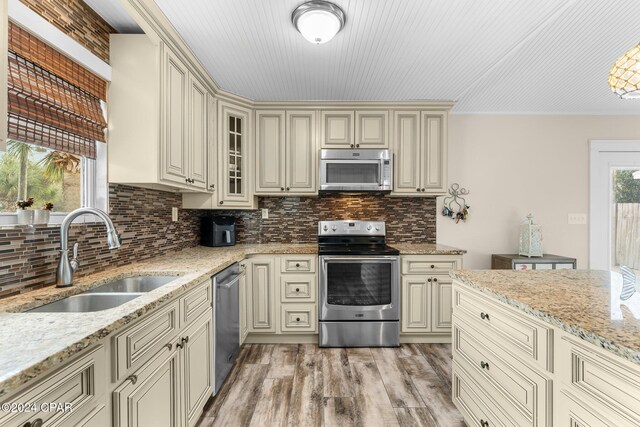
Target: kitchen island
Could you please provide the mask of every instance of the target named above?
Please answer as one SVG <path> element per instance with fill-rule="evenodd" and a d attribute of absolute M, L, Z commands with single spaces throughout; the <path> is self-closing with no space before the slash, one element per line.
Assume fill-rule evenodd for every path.
<path fill-rule="evenodd" d="M 621 301 L 622 278 L 619 274 L 602 271 L 524 271 L 493 270 L 489 271 L 451 271 L 453 282 L 453 399 L 469 425 L 491 426 L 496 425 L 640 426 L 640 294 L 636 293 L 626 301 Z"/>

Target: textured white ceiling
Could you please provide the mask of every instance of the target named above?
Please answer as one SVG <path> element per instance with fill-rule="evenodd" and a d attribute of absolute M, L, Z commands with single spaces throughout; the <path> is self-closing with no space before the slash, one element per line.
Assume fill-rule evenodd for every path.
<path fill-rule="evenodd" d="M 290 23 L 291 11 L 305 0 L 155 0 L 217 83 L 225 90 L 257 100 L 455 100 L 454 111 L 460 112 L 640 114 L 640 100 L 619 100 L 607 87 L 607 74 L 615 59 L 640 40 L 640 28 L 627 17 L 640 16 L 640 0 L 334 0 L 346 13 L 346 27 L 330 42 L 318 46 L 307 42 Z M 87 0 L 106 9 L 116 0 Z"/>

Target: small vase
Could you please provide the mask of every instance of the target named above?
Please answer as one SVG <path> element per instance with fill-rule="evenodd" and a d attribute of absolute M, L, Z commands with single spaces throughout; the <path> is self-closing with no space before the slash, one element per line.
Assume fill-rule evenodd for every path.
<path fill-rule="evenodd" d="M 23 225 L 28 225 L 33 224 L 34 216 L 34 211 L 30 210 L 22 209 L 18 209 L 17 212 L 17 218 L 18 224 Z"/>
<path fill-rule="evenodd" d="M 50 211 L 45 209 L 37 209 L 35 210 L 34 211 L 34 216 L 33 223 L 36 224 L 41 224 L 45 225 L 49 223 L 50 215 Z"/>

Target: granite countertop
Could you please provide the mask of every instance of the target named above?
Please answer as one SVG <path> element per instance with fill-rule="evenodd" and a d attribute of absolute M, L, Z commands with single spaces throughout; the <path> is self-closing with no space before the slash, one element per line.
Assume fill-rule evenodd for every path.
<path fill-rule="evenodd" d="M 636 292 L 632 297 L 622 302 L 619 297 L 622 287 L 622 279 L 619 273 L 594 270 L 513 271 L 507 270 L 465 271 L 451 271 L 450 276 L 465 284 L 518 309 L 562 329 L 567 332 L 610 351 L 630 361 L 640 364 L 640 292 Z"/>
<path fill-rule="evenodd" d="M 78 278 L 73 287 L 60 289 L 51 286 L 0 300 L 0 399 L 31 379 L 58 365 L 117 330 L 122 328 L 156 307 L 210 278 L 214 274 L 249 255 L 270 254 L 317 254 L 317 243 L 300 244 L 245 244 L 228 247 L 209 248 L 200 246 Z M 24 313 L 24 311 L 91 289 L 113 280 L 139 275 L 177 275 L 176 280 L 113 309 L 87 313 Z M 394 244 L 403 254 L 463 254 L 463 250 L 432 244 L 402 244 Z"/>

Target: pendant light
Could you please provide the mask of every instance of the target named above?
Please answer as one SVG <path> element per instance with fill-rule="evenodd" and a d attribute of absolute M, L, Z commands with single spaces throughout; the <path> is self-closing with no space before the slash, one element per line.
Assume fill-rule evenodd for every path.
<path fill-rule="evenodd" d="M 611 90 L 623 99 L 627 99 L 640 98 L 640 44 L 638 44 L 618 59 L 610 71 L 608 81 Z"/>
<path fill-rule="evenodd" d="M 310 42 L 317 44 L 322 44 L 329 41 L 343 28 L 345 21 L 345 16 L 343 11 L 336 5 L 327 1 L 317 0 L 304 3 L 296 8 L 293 12 L 291 18 L 293 24 L 300 33 Z"/>

